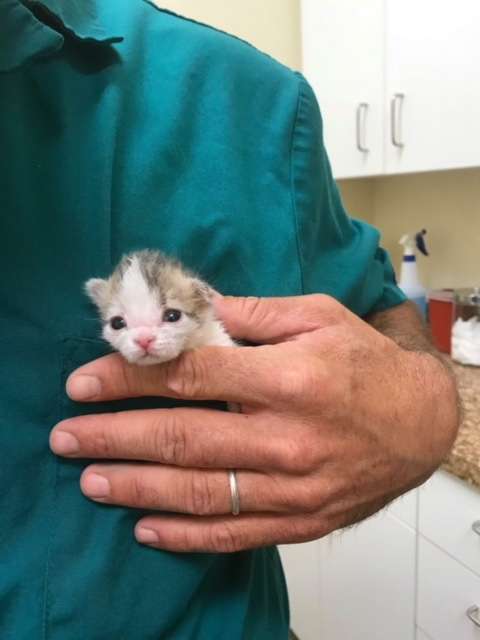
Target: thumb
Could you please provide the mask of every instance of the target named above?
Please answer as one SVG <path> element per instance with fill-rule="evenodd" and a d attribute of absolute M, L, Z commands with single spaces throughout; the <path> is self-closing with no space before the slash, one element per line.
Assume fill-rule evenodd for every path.
<path fill-rule="evenodd" d="M 328 296 L 318 294 L 298 296 L 265 298 L 222 296 L 216 293 L 213 298 L 213 302 L 216 314 L 232 337 L 256 343 L 276 343 L 288 340 L 303 333 L 310 332 L 320 328 L 338 323 L 346 310 L 341 304 Z"/>

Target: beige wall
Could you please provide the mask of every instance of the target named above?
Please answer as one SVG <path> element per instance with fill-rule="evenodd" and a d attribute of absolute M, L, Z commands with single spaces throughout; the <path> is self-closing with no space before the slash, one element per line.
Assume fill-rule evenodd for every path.
<path fill-rule="evenodd" d="M 209 24 L 249 41 L 261 50 L 268 53 L 288 66 L 299 69 L 301 65 L 300 28 L 299 0 L 155 0 L 158 5 L 184 15 Z"/>
<path fill-rule="evenodd" d="M 367 180 L 362 179 L 358 180 L 346 180 L 338 182 L 344 206 L 351 216 L 360 219 L 365 220 L 371 224 L 375 224 L 374 194 L 375 196 L 374 183 L 372 180 Z"/>
<path fill-rule="evenodd" d="M 376 181 L 374 192 L 374 222 L 382 231 L 385 245 L 397 263 L 402 255 L 397 240 L 406 229 L 418 230 L 424 226 L 428 231 L 427 242 L 432 256 L 419 260 L 425 286 L 434 288 L 445 287 L 480 286 L 480 168 L 460 171 L 450 171 L 385 178 Z"/>
<path fill-rule="evenodd" d="M 353 216 L 365 219 L 379 227 L 383 236 L 383 244 L 391 253 L 395 266 L 399 264 L 402 255 L 397 241 L 403 233 L 425 227 L 428 231 L 428 242 L 432 254 L 430 258 L 420 260 L 420 268 L 425 285 L 429 287 L 480 285 L 480 169 L 473 169 L 371 179 L 341 181 L 340 187 L 346 208 Z M 158 0 L 159 5 L 238 35 L 291 67 L 301 68 L 300 0 Z"/>
<path fill-rule="evenodd" d="M 346 180 L 339 183 L 345 205 L 352 215 L 363 217 L 380 229 L 383 245 L 391 254 L 394 263 L 397 268 L 401 260 L 401 248 L 398 244 L 399 237 L 407 232 L 427 228 L 427 245 L 431 253 L 429 258 L 419 257 L 419 268 L 424 285 L 430 288 L 472 286 L 480 286 L 480 169 L 412 174 L 404 176 L 395 176 L 366 180 Z"/>

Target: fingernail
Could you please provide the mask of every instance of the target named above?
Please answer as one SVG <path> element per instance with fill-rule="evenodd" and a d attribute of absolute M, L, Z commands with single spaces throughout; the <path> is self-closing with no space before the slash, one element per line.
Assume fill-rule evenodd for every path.
<path fill-rule="evenodd" d="M 70 398 L 74 400 L 89 400 L 99 395 L 101 391 L 101 382 L 97 377 L 86 375 L 75 375 L 67 380 L 66 390 Z"/>
<path fill-rule="evenodd" d="M 51 436 L 50 441 L 50 445 L 52 450 L 56 453 L 60 455 L 68 455 L 77 453 L 80 449 L 79 443 L 77 439 L 71 434 L 66 432 L 60 431 L 54 431 Z"/>
<path fill-rule="evenodd" d="M 159 540 L 158 534 L 153 530 L 141 527 L 136 530 L 136 538 L 138 542 L 146 544 L 150 544 L 158 542 Z"/>
<path fill-rule="evenodd" d="M 81 483 L 82 491 L 88 496 L 92 498 L 103 498 L 108 496 L 110 492 L 110 482 L 104 477 L 95 473 L 90 473 L 83 478 Z"/>

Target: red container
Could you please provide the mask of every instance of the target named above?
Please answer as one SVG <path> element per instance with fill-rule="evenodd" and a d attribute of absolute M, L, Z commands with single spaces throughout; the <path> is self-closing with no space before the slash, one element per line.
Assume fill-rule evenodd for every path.
<path fill-rule="evenodd" d="M 455 320 L 455 310 L 454 289 L 442 289 L 440 290 L 434 290 L 429 293 L 429 319 L 433 341 L 438 350 L 448 354 L 451 354 L 451 333 L 453 324 Z"/>

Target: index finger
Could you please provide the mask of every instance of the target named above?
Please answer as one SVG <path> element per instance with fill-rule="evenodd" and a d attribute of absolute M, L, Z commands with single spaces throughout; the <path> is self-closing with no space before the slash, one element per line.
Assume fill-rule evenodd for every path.
<path fill-rule="evenodd" d="M 207 468 L 278 469 L 288 472 L 302 471 L 306 455 L 297 455 L 305 429 L 294 420 L 276 420 L 270 416 L 256 416 L 196 408 L 177 408 L 171 409 L 136 410 L 106 414 L 89 415 L 70 418 L 57 424 L 50 434 L 50 444 L 53 451 L 59 455 L 75 458 L 86 458 L 145 461 L 190 468 Z"/>
<path fill-rule="evenodd" d="M 146 396 L 160 396 L 190 400 L 216 400 L 240 403 L 262 404 L 275 391 L 271 373 L 279 356 L 272 351 L 280 347 L 266 346 L 262 347 L 207 347 L 185 352 L 176 359 L 163 364 L 141 367 L 127 363 L 119 354 L 112 354 L 93 361 L 81 367 L 71 374 L 67 381 L 67 392 L 70 398 L 77 401 L 95 402 Z"/>

